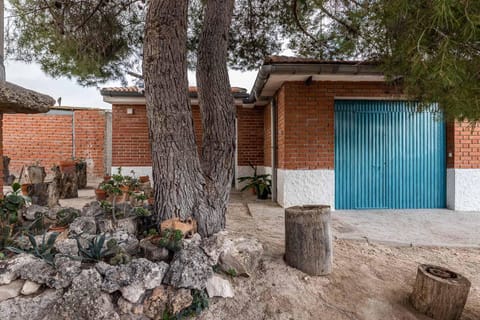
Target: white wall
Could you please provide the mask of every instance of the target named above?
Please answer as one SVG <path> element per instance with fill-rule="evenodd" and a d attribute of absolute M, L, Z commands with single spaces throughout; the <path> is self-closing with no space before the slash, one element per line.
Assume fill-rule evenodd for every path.
<path fill-rule="evenodd" d="M 480 211 L 480 169 L 447 169 L 447 208 L 460 211 Z"/>
<path fill-rule="evenodd" d="M 335 183 L 334 170 L 291 170 L 277 169 L 277 192 L 278 190 L 277 199 L 278 203 L 283 207 L 289 207 L 298 205 L 315 204 L 330 205 L 333 211 L 334 207 L 334 201 Z"/>
<path fill-rule="evenodd" d="M 150 166 L 146 166 L 132 167 L 122 166 L 121 169 L 121 174 L 127 176 L 132 176 L 132 170 L 134 171 L 135 175 L 135 177 L 143 176 L 147 176 L 147 174 L 150 178 L 150 181 L 153 181 L 152 171 L 152 167 Z M 112 174 L 116 174 L 118 169 L 119 168 L 114 166 L 110 169 Z"/>

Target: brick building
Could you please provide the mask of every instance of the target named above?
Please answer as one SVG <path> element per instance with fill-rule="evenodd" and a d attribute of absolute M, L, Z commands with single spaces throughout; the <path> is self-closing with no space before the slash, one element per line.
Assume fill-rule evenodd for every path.
<path fill-rule="evenodd" d="M 59 107 L 51 107 L 49 112 L 36 114 L 3 114 L 3 154 L 11 158 L 9 171 L 18 177 L 22 167 L 38 163 L 46 168 L 47 172 L 50 173 L 50 168 L 61 161 L 76 159 L 84 159 L 87 164 L 87 174 L 91 177 L 102 177 L 110 165 L 107 157 L 109 141 L 107 132 L 110 114 L 109 110 L 85 108 Z"/>
<path fill-rule="evenodd" d="M 273 199 L 285 207 L 302 204 L 328 204 L 339 209 L 402 208 L 448 208 L 458 210 L 480 210 L 480 130 L 461 123 L 445 123 L 435 105 L 422 112 L 417 112 L 415 103 L 406 100 L 399 87 L 388 83 L 375 64 L 356 62 L 338 62 L 282 57 L 269 57 L 259 71 L 251 94 L 237 88 L 233 89 L 237 111 L 237 136 L 236 177 L 251 174 L 249 163 L 257 166 L 260 172 L 272 173 L 273 183 Z M 112 170 L 121 166 L 126 173 L 133 169 L 137 174 L 152 174 L 144 95 L 137 87 L 124 88 L 106 88 L 101 91 L 105 101 L 112 104 Z M 197 141 L 201 141 L 201 125 L 196 93 L 193 87 L 190 93 Z"/>

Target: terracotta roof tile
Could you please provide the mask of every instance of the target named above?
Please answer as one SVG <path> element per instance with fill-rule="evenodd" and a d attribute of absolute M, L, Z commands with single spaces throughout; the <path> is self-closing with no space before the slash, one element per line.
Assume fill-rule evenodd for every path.
<path fill-rule="evenodd" d="M 348 61 L 328 60 L 324 60 L 313 58 L 300 57 L 282 56 L 269 56 L 264 59 L 264 64 L 268 65 L 269 64 L 337 64 L 360 65 L 375 65 L 379 63 L 372 61 Z"/>

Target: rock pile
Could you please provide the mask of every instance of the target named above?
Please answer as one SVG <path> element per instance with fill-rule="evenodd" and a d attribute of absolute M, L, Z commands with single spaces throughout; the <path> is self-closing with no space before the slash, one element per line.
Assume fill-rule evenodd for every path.
<path fill-rule="evenodd" d="M 137 219 L 127 216 L 106 227 L 105 211 L 95 202 L 85 206 L 78 218 L 73 221 L 65 237 L 58 237 L 54 245 L 55 255 L 52 263 L 28 253 L 22 253 L 0 262 L 0 314 L 7 319 L 53 319 L 160 319 L 174 315 L 188 315 L 208 306 L 208 297 L 233 298 L 235 293 L 228 278 L 233 275 L 250 276 L 257 269 L 263 250 L 258 240 L 224 231 L 204 240 L 196 233 L 191 238 L 181 240 L 180 249 L 174 252 L 156 243 L 153 238 L 138 234 Z M 83 249 L 94 244 L 101 245 L 102 253 L 115 248 L 114 254 L 120 253 L 129 257 L 113 265 L 110 259 L 97 260 L 81 258 Z M 38 212 L 53 216 L 47 209 L 38 207 L 24 213 L 31 218 Z"/>

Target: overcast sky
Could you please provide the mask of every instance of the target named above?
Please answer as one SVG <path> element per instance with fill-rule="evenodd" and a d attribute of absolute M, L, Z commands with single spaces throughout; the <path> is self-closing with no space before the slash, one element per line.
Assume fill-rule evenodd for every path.
<path fill-rule="evenodd" d="M 103 101 L 98 88 L 92 87 L 83 87 L 78 85 L 73 79 L 61 78 L 55 79 L 43 73 L 38 64 L 27 64 L 22 62 L 12 61 L 6 61 L 6 77 L 7 81 L 11 82 L 36 91 L 49 95 L 55 99 L 62 96 L 62 106 L 90 107 L 101 108 L 110 108 L 111 106 Z M 245 88 L 250 92 L 256 77 L 257 72 L 248 72 L 230 71 L 230 80 L 232 86 L 241 87 Z M 190 85 L 195 85 L 195 74 L 190 71 L 189 76 Z M 120 86 L 120 83 L 112 82 L 102 86 Z"/>

